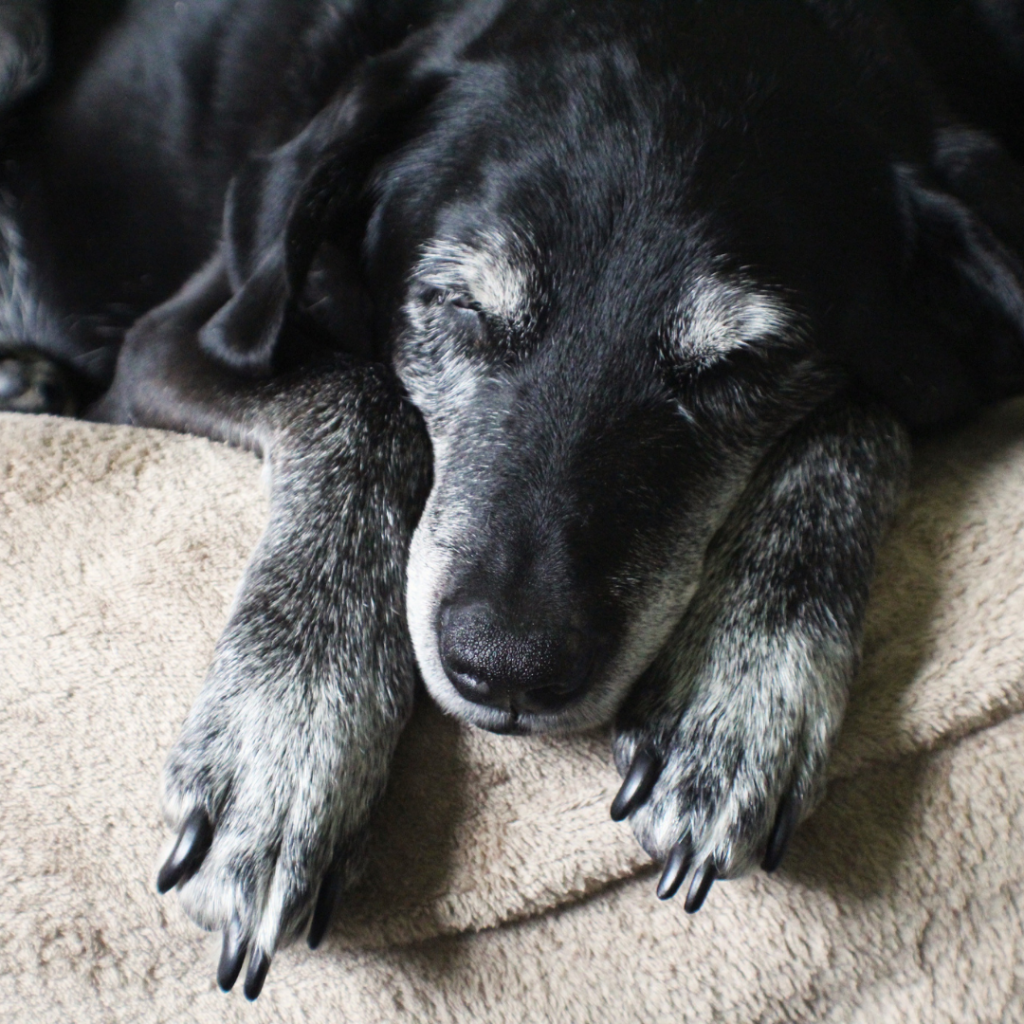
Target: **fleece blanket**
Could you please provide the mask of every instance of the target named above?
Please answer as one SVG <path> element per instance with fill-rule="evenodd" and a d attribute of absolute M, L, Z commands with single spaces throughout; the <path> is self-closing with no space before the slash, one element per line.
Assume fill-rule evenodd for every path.
<path fill-rule="evenodd" d="M 778 875 L 718 884 L 696 917 L 654 898 L 655 872 L 625 826 L 611 823 L 607 809 L 618 784 L 605 735 L 504 739 L 464 728 L 422 701 L 402 743 L 392 784 L 375 824 L 375 852 L 366 879 L 346 900 L 330 937 L 316 954 L 299 945 L 279 953 L 258 1003 L 217 992 L 213 978 L 220 940 L 193 928 L 172 897 L 157 897 L 152 878 L 167 840 L 157 806 L 159 768 L 199 685 L 266 507 L 253 457 L 194 438 L 39 417 L 0 416 L 0 1022 L 31 1022 L 509 1022 L 1016 1022 L 1024 1019 L 1024 564 L 1024 404 L 1001 406 L 967 428 L 920 445 L 910 498 L 880 557 L 860 676 L 823 805 L 798 833 Z"/>

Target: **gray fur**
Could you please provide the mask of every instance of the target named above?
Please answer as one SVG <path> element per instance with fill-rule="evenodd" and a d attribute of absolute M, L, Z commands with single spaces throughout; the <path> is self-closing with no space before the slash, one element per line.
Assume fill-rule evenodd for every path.
<path fill-rule="evenodd" d="M 0 5 L 0 109 L 5 108 L 39 85 L 45 78 L 49 68 L 49 4 L 44 0 L 1 0 Z"/>
<path fill-rule="evenodd" d="M 649 799 L 632 815 L 631 824 L 644 849 L 661 861 L 678 842 L 689 848 L 695 868 L 710 858 L 722 878 L 749 872 L 762 857 L 780 802 L 789 795 L 806 816 L 823 795 L 828 758 L 842 719 L 859 655 L 863 617 L 877 544 L 899 504 L 909 468 L 909 440 L 904 429 L 887 414 L 844 401 L 811 415 L 766 459 L 709 550 L 702 580 L 690 609 L 624 709 L 614 741 L 616 763 L 624 773 L 640 749 L 652 752 L 664 767 Z"/>
<path fill-rule="evenodd" d="M 61 333 L 58 321 L 40 298 L 33 284 L 33 268 L 25 255 L 22 237 L 15 221 L 11 198 L 0 189 L 0 411 L 73 415 L 79 410 L 66 371 L 43 353 L 61 349 Z M 0 18 L 5 10 L 0 7 Z"/>
<path fill-rule="evenodd" d="M 261 451 L 271 472 L 272 518 L 248 568 L 209 676 L 164 770 L 164 808 L 169 826 L 176 831 L 197 805 L 205 808 L 215 826 L 213 847 L 196 874 L 178 888 L 186 911 L 202 927 L 225 930 L 235 918 L 252 944 L 270 955 L 308 923 L 320 879 L 335 857 L 345 886 L 357 877 L 368 815 L 384 786 L 391 757 L 411 702 L 414 672 L 400 604 L 405 555 L 429 463 L 417 424 L 400 418 L 372 429 L 356 414 L 382 385 L 370 372 L 303 376 L 257 385 L 203 378 L 194 349 L 196 332 L 230 292 L 219 257 L 166 306 L 145 318 L 128 337 L 104 417 L 198 431 Z M 861 619 L 875 544 L 897 501 L 907 457 L 904 433 L 881 413 L 845 406 L 812 415 L 761 460 L 774 435 L 729 436 L 729 459 L 717 462 L 716 489 L 659 554 L 642 567 L 648 601 L 636 607 L 620 685 L 564 715 L 561 728 L 606 721 L 658 650 L 663 649 L 625 710 L 614 748 L 622 771 L 640 747 L 655 749 L 666 767 L 649 803 L 632 815 L 639 840 L 657 858 L 685 836 L 728 877 L 748 871 L 762 851 L 780 798 L 793 792 L 806 813 L 821 793 L 828 752 L 841 718 L 858 650 Z M 452 535 L 437 548 L 452 555 L 473 537 L 475 459 L 463 449 L 453 460 L 434 409 L 442 406 L 446 424 L 468 419 L 479 377 L 450 351 L 441 358 L 446 382 L 417 380 L 411 391 L 433 425 L 434 488 L 416 535 L 422 539 L 438 520 Z M 834 547 L 834 564 L 818 566 L 827 577 L 791 622 L 782 613 L 795 596 L 777 583 L 797 569 L 809 545 Z M 429 320 L 413 309 L 410 328 L 429 333 Z M 726 522 L 704 562 L 708 539 Z"/>
<path fill-rule="evenodd" d="M 530 28 L 532 6 L 476 0 L 416 39 L 386 59 L 368 54 L 354 85 L 286 142 L 257 143 L 229 189 L 222 252 L 126 335 L 112 389 L 90 413 L 100 419 L 192 431 L 260 452 L 271 489 L 271 518 L 247 569 L 210 671 L 164 769 L 163 809 L 171 830 L 202 818 L 211 844 L 169 881 L 198 925 L 222 931 L 256 970 L 309 923 L 325 880 L 345 888 L 359 876 L 371 811 L 382 793 L 420 672 L 435 700 L 465 722 L 509 732 L 590 728 L 617 719 L 613 752 L 623 774 L 642 752 L 660 768 L 649 795 L 630 814 L 638 839 L 656 859 L 686 851 L 695 880 L 743 875 L 766 853 L 781 806 L 809 813 L 819 799 L 856 664 L 876 545 L 897 506 L 909 463 L 907 433 L 889 414 L 850 398 L 854 386 L 896 387 L 896 411 L 925 397 L 910 422 L 931 424 L 960 410 L 962 373 L 907 379 L 904 368 L 930 368 L 943 340 L 908 362 L 888 358 L 888 321 L 859 317 L 879 299 L 873 288 L 900 268 L 885 262 L 913 223 L 924 240 L 956 244 L 935 256 L 1018 328 L 1024 307 L 1011 228 L 990 229 L 971 212 L 996 180 L 1016 194 L 1018 175 L 972 178 L 976 159 L 1000 161 L 968 133 L 945 133 L 929 173 L 912 153 L 891 164 L 895 206 L 881 199 L 891 166 L 852 131 L 850 152 L 871 151 L 849 176 L 845 151 L 794 163 L 797 185 L 825 170 L 823 195 L 789 196 L 789 168 L 757 130 L 763 107 L 782 147 L 800 146 L 804 90 L 785 85 L 789 34 L 763 82 L 723 45 L 703 78 L 647 73 L 638 60 L 661 27 L 642 23 L 631 43 L 626 19 L 594 50 L 615 9 L 550 4 L 558 25 L 581 24 L 568 60 L 546 47 L 547 22 Z M 799 234 L 837 205 L 831 175 L 853 189 L 847 204 L 871 229 L 837 234 L 855 252 L 809 294 L 731 243 L 725 227 L 747 189 Z M 83 371 L 95 354 L 65 340 L 67 326 L 37 300 L 11 207 L 0 211 L 0 341 L 24 342 Z M 45 4 L 0 2 L 0 109 L 33 87 L 45 66 Z M 374 305 L 382 349 L 359 351 L 390 366 L 316 362 L 296 340 L 322 298 L 337 347 L 360 333 L 350 299 Z M 100 120 L 135 110 L 123 96 L 135 49 L 99 69 Z M 519 16 L 560 88 L 536 90 L 532 67 L 502 33 Z M 303 309 L 317 256 L 336 243 L 338 262 L 317 300 Z M 150 67 L 161 47 L 159 4 L 134 26 Z M 480 611 L 485 624 L 459 651 L 453 612 Z M 372 205 L 349 281 L 341 247 Z M 759 13 L 742 4 L 725 18 L 742 41 Z M 156 177 L 191 181 L 185 163 L 152 168 Z M 687 11 L 717 32 L 713 5 L 690 5 Z M 922 292 L 929 304 L 951 291 L 943 276 Z M 143 161 L 130 158 L 121 187 L 143 177 Z M 231 79 L 247 101 L 252 65 Z M 106 124 L 98 135 L 79 135 L 106 156 Z M 174 82 L 183 62 L 172 47 L 165 69 Z M 738 196 L 717 192 L 731 166 Z M 280 358 L 304 369 L 272 378 Z M 693 63 L 690 41 L 677 52 L 680 69 Z M 162 140 L 163 118 L 138 123 Z M 32 360 L 11 356 L 10 381 Z M 391 153 L 364 153 L 384 137 Z M 284 26 L 289 5 L 270 4 Z"/>
<path fill-rule="evenodd" d="M 8 343 L 32 344 L 36 348 L 45 350 L 49 341 L 59 338 L 60 331 L 57 319 L 48 309 L 33 284 L 33 269 L 24 252 L 23 241 L 10 207 L 11 200 L 0 191 L 0 339 Z"/>
<path fill-rule="evenodd" d="M 141 321 L 125 341 L 116 394 L 103 410 L 107 417 L 173 427 L 190 426 L 260 451 L 269 470 L 271 513 L 266 530 L 251 559 L 204 685 L 164 769 L 163 803 L 166 822 L 175 831 L 197 806 L 204 807 L 215 829 L 214 843 L 197 873 L 178 888 L 183 906 L 198 925 L 223 930 L 236 918 L 252 952 L 272 953 L 307 925 L 322 877 L 330 866 L 346 888 L 360 874 L 368 817 L 384 789 L 395 744 L 411 710 L 416 674 L 403 620 L 405 550 L 429 479 L 429 458 L 416 417 L 379 367 L 346 368 L 258 385 L 225 386 L 196 359 L 194 331 L 205 310 L 223 300 L 226 278 L 217 259 L 179 297 Z"/>
<path fill-rule="evenodd" d="M 496 486 L 495 452 L 505 448 L 498 425 L 524 403 L 513 372 L 496 369 L 485 353 L 469 352 L 455 340 L 451 318 L 472 319 L 473 311 L 452 311 L 451 300 L 422 302 L 422 283 L 434 285 L 439 275 L 433 247 L 420 264 L 405 311 L 408 326 L 395 351 L 399 374 L 426 421 L 433 449 L 434 486 L 410 547 L 407 601 L 410 628 L 421 674 L 432 697 L 448 712 L 483 728 L 503 728 L 507 713 L 468 701 L 457 692 L 441 663 L 436 626 L 439 607 L 461 567 L 486 542 L 491 511 L 488 496 Z M 707 473 L 694 477 L 689 503 L 674 529 L 653 546 L 637 536 L 626 580 L 611 586 L 635 591 L 623 640 L 616 655 L 583 698 L 554 714 L 518 714 L 515 725 L 520 732 L 573 731 L 609 723 L 629 690 L 672 635 L 696 591 L 706 548 L 770 446 L 823 396 L 835 388 L 835 378 L 807 358 L 789 366 L 767 408 L 752 395 L 750 409 L 727 409 L 708 417 L 678 401 L 677 414 L 692 425 L 695 441 L 706 449 Z M 799 319 L 776 297 L 746 281 L 721 278 L 707 259 L 705 272 L 694 276 L 677 311 L 668 312 L 663 327 L 665 364 L 709 368 L 738 348 L 797 347 L 801 341 Z M 554 450 L 543 469 L 531 475 L 523 471 L 523 487 L 536 486 L 540 503 L 559 499 L 551 494 L 567 474 L 571 452 Z M 470 285 L 457 285 L 474 274 L 453 274 L 449 257 L 444 268 L 453 280 L 451 291 L 471 306 L 484 303 Z M 544 276 L 520 254 L 514 265 L 497 277 L 528 282 Z M 499 265 L 500 255 L 472 255 L 473 249 L 446 244 L 445 253 L 459 253 L 470 267 Z M 528 252 L 528 246 L 511 244 L 495 231 L 481 244 L 485 248 L 500 236 L 500 251 Z M 567 381 L 566 416 L 579 414 L 573 403 L 585 404 Z M 542 298 L 533 292 L 531 307 L 539 306 Z M 530 323 L 531 308 L 518 313 Z"/>

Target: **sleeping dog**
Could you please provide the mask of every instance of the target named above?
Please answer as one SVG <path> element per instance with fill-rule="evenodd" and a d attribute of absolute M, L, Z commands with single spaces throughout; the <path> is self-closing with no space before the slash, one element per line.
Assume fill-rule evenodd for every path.
<path fill-rule="evenodd" d="M 93 418 L 191 431 L 254 448 L 270 469 L 271 521 L 250 562 L 208 676 L 164 771 L 164 813 L 175 837 L 157 880 L 201 927 L 224 931 L 218 983 L 231 989 L 248 955 L 245 994 L 256 998 L 276 948 L 303 933 L 318 945 L 339 895 L 358 877 L 368 823 L 420 678 L 442 708 L 470 724 L 508 734 L 614 725 L 613 752 L 624 783 L 611 811 L 664 866 L 657 894 L 698 910 L 714 880 L 778 866 L 794 828 L 817 802 L 854 673 L 875 550 L 908 474 L 908 431 L 951 421 L 1024 385 L 1024 5 L 1018 0 L 314 0 L 111 0 L 54 8 L 51 83 L 8 104 L 4 145 L 0 394 L 7 409 L 81 412 Z M 8 47 L 29 46 L 13 17 L 25 3 L 0 9 Z"/>

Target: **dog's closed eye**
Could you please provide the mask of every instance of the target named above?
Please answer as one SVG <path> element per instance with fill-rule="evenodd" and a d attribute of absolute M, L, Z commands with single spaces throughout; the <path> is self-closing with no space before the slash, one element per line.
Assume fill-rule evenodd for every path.
<path fill-rule="evenodd" d="M 438 306 L 452 309 L 481 316 L 485 313 L 482 304 L 467 294 L 428 284 L 420 293 L 418 299 L 425 307 Z"/>

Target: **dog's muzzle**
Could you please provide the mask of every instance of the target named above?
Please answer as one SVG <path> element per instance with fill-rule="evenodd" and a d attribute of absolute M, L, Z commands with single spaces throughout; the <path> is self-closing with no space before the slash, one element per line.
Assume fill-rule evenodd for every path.
<path fill-rule="evenodd" d="M 484 600 L 462 603 L 446 603 L 441 608 L 438 625 L 439 652 L 445 673 L 459 694 L 470 702 L 512 713 L 549 714 L 563 710 L 582 696 L 595 669 L 600 647 L 595 638 L 567 623 L 533 623 L 513 622 Z"/>

